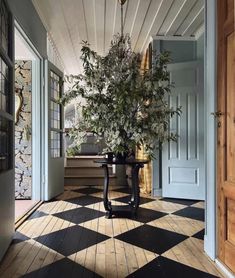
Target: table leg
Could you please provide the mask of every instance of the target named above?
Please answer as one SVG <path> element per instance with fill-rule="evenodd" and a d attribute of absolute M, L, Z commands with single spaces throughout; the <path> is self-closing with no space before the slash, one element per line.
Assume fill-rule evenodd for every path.
<path fill-rule="evenodd" d="M 132 193 L 130 205 L 132 206 L 134 210 L 133 211 L 135 215 L 139 206 L 140 201 L 139 188 L 139 169 L 143 167 L 143 165 L 139 164 L 137 164 L 132 166 Z"/>
<path fill-rule="evenodd" d="M 111 218 L 112 214 L 111 202 L 108 199 L 108 195 L 109 179 L 109 172 L 108 167 L 105 163 L 105 165 L 102 165 L 102 166 L 104 170 L 104 184 L 103 199 L 104 207 L 106 211 L 106 216 L 107 218 Z"/>

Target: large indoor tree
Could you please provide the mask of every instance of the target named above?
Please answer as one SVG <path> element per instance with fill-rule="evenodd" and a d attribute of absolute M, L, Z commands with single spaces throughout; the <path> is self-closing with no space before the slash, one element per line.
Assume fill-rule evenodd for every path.
<path fill-rule="evenodd" d="M 83 141 L 87 132 L 91 132 L 99 139 L 104 138 L 106 147 L 103 151 L 104 153 L 125 154 L 133 153 L 136 149 L 142 146 L 150 158 L 154 156 L 154 149 L 161 143 L 171 140 L 176 140 L 177 136 L 169 131 L 170 118 L 176 114 L 180 115 L 180 108 L 173 108 L 169 106 L 168 97 L 171 92 L 172 85 L 170 82 L 170 76 L 167 66 L 170 60 L 169 52 L 165 52 L 155 56 L 150 69 L 141 69 L 141 55 L 134 52 L 131 47 L 131 41 L 129 35 L 116 35 L 111 43 L 111 46 L 107 55 L 101 56 L 92 50 L 87 42 L 83 42 L 81 59 L 83 66 L 83 73 L 68 78 L 73 84 L 63 97 L 62 103 L 67 103 L 73 99 L 81 98 L 85 99 L 85 103 L 81 104 L 82 112 L 82 117 L 71 130 L 70 133 L 74 140 L 74 144 L 80 145 Z"/>

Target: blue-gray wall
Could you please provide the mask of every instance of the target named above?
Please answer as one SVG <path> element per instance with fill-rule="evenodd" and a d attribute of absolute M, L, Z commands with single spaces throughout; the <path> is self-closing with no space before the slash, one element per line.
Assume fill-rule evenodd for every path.
<path fill-rule="evenodd" d="M 202 34 L 197 41 L 197 59 L 200 60 L 204 60 L 204 34 Z"/>
<path fill-rule="evenodd" d="M 174 63 L 181 62 L 185 62 L 195 60 L 197 59 L 197 42 L 195 41 L 187 41 L 159 40 L 155 40 L 153 43 L 153 52 L 157 53 L 165 51 L 165 50 L 170 51 L 171 55 L 172 62 Z"/>
<path fill-rule="evenodd" d="M 180 62 L 184 62 L 196 60 L 203 60 L 204 58 L 204 34 L 202 34 L 198 39 L 197 41 L 185 41 L 163 40 L 154 40 L 153 43 L 153 52 L 156 53 L 162 52 L 166 50 L 171 52 L 171 56 L 172 62 L 175 63 Z"/>
<path fill-rule="evenodd" d="M 34 7 L 31 0 L 7 0 L 7 1 L 15 19 L 24 31 L 35 47 L 42 57 L 45 58 L 47 57 L 47 33 Z"/>

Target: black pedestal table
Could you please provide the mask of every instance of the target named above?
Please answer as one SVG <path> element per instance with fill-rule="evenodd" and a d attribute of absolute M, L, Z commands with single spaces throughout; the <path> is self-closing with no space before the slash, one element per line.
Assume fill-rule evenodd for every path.
<path fill-rule="evenodd" d="M 135 215 L 139 206 L 140 199 L 139 190 L 139 169 L 144 167 L 144 164 L 148 164 L 148 160 L 131 159 L 123 160 L 98 159 L 93 162 L 97 163 L 101 164 L 101 165 L 104 170 L 104 186 L 103 197 L 104 207 L 106 211 L 106 217 L 111 219 L 113 215 L 118 217 L 119 216 L 124 216 Z M 109 200 L 108 198 L 109 178 L 109 172 L 108 165 L 128 165 L 132 167 L 131 173 L 132 187 L 132 191 L 130 201 L 128 205 L 124 206 L 113 206 Z"/>

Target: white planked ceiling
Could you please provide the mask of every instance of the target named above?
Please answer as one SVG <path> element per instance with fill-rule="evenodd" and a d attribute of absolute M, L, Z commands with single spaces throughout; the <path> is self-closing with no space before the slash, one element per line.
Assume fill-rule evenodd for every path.
<path fill-rule="evenodd" d="M 100 54 L 106 53 L 109 47 L 112 37 L 115 33 L 120 32 L 120 6 L 117 0 L 32 0 L 55 46 L 65 68 L 66 73 L 78 73 L 80 70 L 80 52 L 82 40 L 86 40 L 91 44 L 92 48 Z M 143 52 L 146 48 L 152 36 L 165 36 L 196 37 L 203 30 L 204 22 L 204 0 L 128 0 L 124 7 L 124 33 L 129 33 L 131 37 L 133 49 L 137 52 Z"/>

